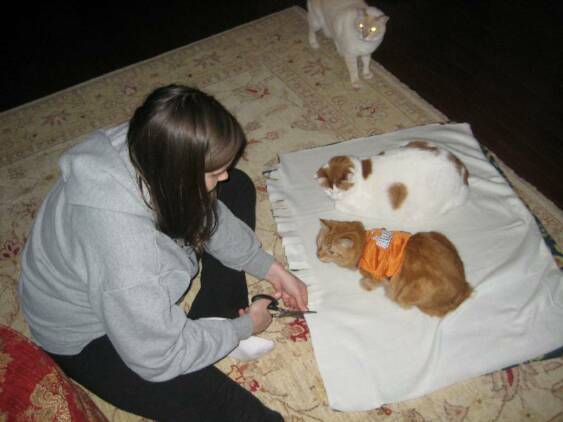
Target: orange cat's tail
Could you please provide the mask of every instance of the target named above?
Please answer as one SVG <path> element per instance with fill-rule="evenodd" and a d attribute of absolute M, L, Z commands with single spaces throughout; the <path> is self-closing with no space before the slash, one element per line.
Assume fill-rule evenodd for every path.
<path fill-rule="evenodd" d="M 472 287 L 471 287 L 467 281 L 465 281 L 465 289 L 460 290 L 452 302 L 453 309 L 457 308 L 460 304 L 472 295 L 473 291 Z"/>
<path fill-rule="evenodd" d="M 426 314 L 427 313 L 433 316 L 442 317 L 451 311 L 455 310 L 460 304 L 470 297 L 473 292 L 472 288 L 466 280 L 463 288 L 459 289 L 455 297 L 447 304 L 441 307 L 426 310 Z"/>

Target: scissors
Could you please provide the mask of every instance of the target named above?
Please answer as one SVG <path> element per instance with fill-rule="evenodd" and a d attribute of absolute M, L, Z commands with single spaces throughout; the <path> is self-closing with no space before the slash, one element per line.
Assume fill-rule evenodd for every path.
<path fill-rule="evenodd" d="M 252 297 L 251 300 L 252 303 L 260 299 L 266 299 L 270 301 L 269 305 L 267 307 L 271 312 L 272 316 L 278 318 L 288 317 L 303 318 L 304 314 L 309 314 L 316 313 L 316 311 L 303 311 L 291 310 L 285 309 L 280 307 L 277 299 L 270 295 L 264 294 L 257 294 Z"/>

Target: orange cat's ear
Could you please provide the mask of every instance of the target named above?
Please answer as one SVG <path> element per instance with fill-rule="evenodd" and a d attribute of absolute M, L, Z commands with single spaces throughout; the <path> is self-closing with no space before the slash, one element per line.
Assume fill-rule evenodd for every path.
<path fill-rule="evenodd" d="M 327 229 L 329 228 L 329 224 L 327 220 L 321 219 L 320 218 L 321 228 L 327 228 Z"/>

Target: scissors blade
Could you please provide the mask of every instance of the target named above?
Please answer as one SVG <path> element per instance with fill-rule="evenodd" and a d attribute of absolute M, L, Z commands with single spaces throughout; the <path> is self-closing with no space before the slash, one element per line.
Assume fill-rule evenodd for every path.
<path fill-rule="evenodd" d="M 305 314 L 311 314 L 318 313 L 315 311 L 296 311 L 288 310 L 282 309 L 284 310 L 280 310 L 277 314 L 273 315 L 278 318 L 288 317 L 303 318 Z"/>

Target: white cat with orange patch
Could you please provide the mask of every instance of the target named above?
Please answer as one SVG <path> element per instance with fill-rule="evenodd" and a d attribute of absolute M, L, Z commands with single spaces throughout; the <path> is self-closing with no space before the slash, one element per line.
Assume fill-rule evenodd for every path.
<path fill-rule="evenodd" d="M 464 164 L 452 153 L 421 140 L 415 140 L 402 147 L 385 151 L 373 157 L 362 159 L 352 156 L 336 156 L 318 170 L 316 176 L 319 184 L 334 201 L 336 209 L 344 213 L 365 217 L 382 218 L 394 218 L 404 220 L 424 220 L 447 212 L 463 204 L 468 196 L 469 187 L 468 180 L 469 174 Z"/>

